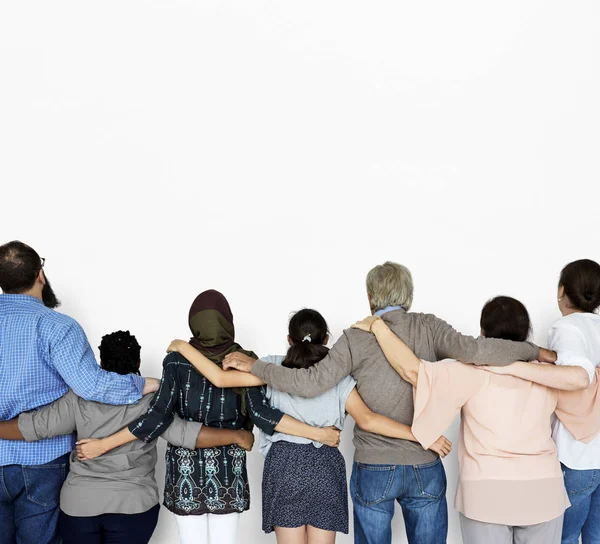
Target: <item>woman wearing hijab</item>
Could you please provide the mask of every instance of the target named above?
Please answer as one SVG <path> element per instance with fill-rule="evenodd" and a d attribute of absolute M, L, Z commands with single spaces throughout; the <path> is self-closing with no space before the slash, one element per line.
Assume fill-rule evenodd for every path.
<path fill-rule="evenodd" d="M 162 381 L 147 413 L 116 434 L 97 441 L 80 441 L 80 458 L 90 459 L 137 438 L 147 442 L 154 440 L 169 426 L 176 414 L 186 421 L 197 421 L 208 427 L 231 429 L 251 429 L 253 421 L 263 432 L 271 435 L 275 430 L 312 439 L 331 445 L 337 445 L 339 438 L 338 430 L 314 428 L 298 421 L 269 406 L 266 401 L 264 388 L 224 389 L 216 387 L 202 375 L 179 353 L 171 353 L 164 359 Z M 175 514 L 182 544 L 212 542 L 223 544 L 235 544 L 239 514 L 249 508 L 250 502 L 245 450 L 237 445 L 191 450 L 169 444 L 166 456 L 166 467 L 164 505 Z M 189 325 L 193 335 L 189 343 L 219 366 L 228 353 L 239 352 L 254 356 L 236 343 L 232 312 L 226 298 L 218 291 L 210 290 L 202 293 L 194 300 L 189 313 Z"/>

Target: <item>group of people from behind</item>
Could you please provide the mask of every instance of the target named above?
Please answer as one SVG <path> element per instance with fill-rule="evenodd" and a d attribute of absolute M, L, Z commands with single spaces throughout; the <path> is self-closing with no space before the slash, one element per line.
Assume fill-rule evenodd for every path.
<path fill-rule="evenodd" d="M 236 344 L 232 311 L 224 295 L 214 290 L 201 292 L 189 310 L 190 341 L 174 340 L 169 347 L 160 382 L 140 377 L 140 346 L 131 334 L 121 331 L 102 338 L 99 368 L 77 322 L 52 310 L 57 302 L 44 273 L 44 262 L 33 249 L 17 241 L 0 246 L 0 425 L 0 517 L 6 530 L 0 533 L 0 544 L 18 542 L 148 542 L 156 526 L 159 508 L 154 472 L 157 437 L 167 439 L 164 506 L 175 515 L 181 543 L 235 542 L 239 515 L 251 507 L 245 456 L 254 444 L 253 425 L 258 426 L 259 450 L 264 456 L 262 519 L 265 533 L 275 532 L 279 544 L 333 544 L 337 532 L 349 532 L 345 462 L 337 447 L 347 412 L 354 418 L 355 455 L 349 490 L 353 501 L 355 543 L 391 543 L 395 502 L 401 505 L 409 543 L 435 544 L 447 542 L 446 475 L 441 460 L 453 447 L 443 434 L 460 411 L 459 482 L 455 501 L 465 543 L 576 543 L 581 533 L 584 544 L 600 540 L 600 495 L 596 459 L 600 459 L 600 405 L 596 367 L 600 364 L 600 316 L 594 313 L 600 304 L 600 265 L 588 259 L 565 266 L 559 279 L 558 304 L 563 317 L 551 327 L 548 350 L 529 343 L 531 322 L 524 304 L 508 296 L 488 300 L 481 314 L 481 337 L 464 336 L 436 316 L 411 312 L 413 281 L 407 267 L 389 262 L 371 269 L 365 282 L 372 316 L 354 324 L 328 349 L 329 331 L 325 318 L 315 309 L 300 310 L 289 320 L 287 354 L 260 357 Z"/>

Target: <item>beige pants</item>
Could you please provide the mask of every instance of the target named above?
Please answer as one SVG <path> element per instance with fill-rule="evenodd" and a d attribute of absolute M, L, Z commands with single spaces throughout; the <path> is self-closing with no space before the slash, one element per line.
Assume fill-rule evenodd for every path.
<path fill-rule="evenodd" d="M 550 521 L 539 524 L 526 526 L 511 526 L 488 523 L 472 520 L 460 514 L 461 527 L 464 544 L 561 544 L 563 516 Z"/>

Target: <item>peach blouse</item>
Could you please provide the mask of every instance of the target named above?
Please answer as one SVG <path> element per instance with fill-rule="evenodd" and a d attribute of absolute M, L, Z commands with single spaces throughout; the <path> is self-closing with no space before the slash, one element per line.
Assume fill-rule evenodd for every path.
<path fill-rule="evenodd" d="M 572 423 L 576 423 L 578 436 L 590 439 L 600 432 L 598 419 L 586 422 L 579 416 L 583 412 L 593 413 L 596 395 L 587 395 L 587 405 L 581 402 L 581 395 L 567 397 L 564 403 L 556 390 L 514 377 L 492 374 L 476 367 L 448 360 L 435 363 L 421 362 L 415 396 L 415 409 L 412 431 L 424 448 L 428 448 L 446 430 L 457 414 L 461 411 L 461 429 L 458 449 L 459 477 L 455 506 L 458 511 L 468 518 L 484 522 L 515 526 L 537 524 L 560 517 L 570 505 L 564 485 L 562 472 L 552 434 L 552 417 L 560 402 L 561 421 L 570 429 Z"/>

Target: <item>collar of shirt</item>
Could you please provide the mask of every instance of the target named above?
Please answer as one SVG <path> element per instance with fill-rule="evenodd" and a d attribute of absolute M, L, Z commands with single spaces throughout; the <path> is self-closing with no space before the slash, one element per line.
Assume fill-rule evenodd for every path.
<path fill-rule="evenodd" d="M 391 311 L 402 310 L 406 311 L 406 310 L 403 306 L 399 305 L 394 305 L 396 306 L 388 306 L 382 309 L 375 312 L 374 315 L 379 317 L 380 316 Z"/>
<path fill-rule="evenodd" d="M 2 293 L 4 294 L 0 294 L 0 301 L 8 302 L 13 303 L 32 303 L 43 304 L 42 300 L 39 299 L 33 296 L 22 294 L 6 294 Z"/>

